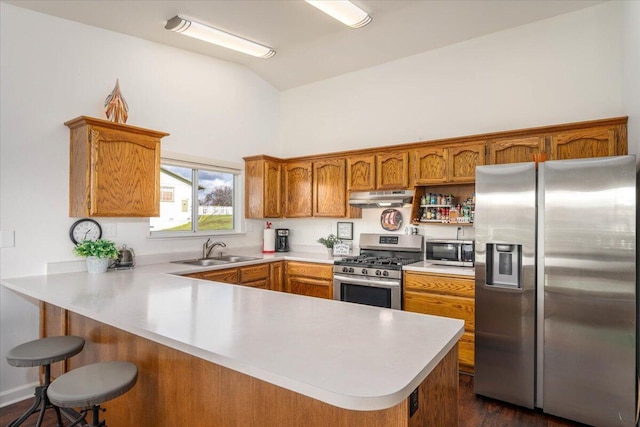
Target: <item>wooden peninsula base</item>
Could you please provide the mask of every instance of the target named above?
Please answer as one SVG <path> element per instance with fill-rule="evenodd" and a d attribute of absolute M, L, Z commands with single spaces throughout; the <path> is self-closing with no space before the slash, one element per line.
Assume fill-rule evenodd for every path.
<path fill-rule="evenodd" d="M 110 426 L 162 427 L 189 426 L 213 427 L 248 426 L 309 427 L 313 426 L 376 427 L 458 426 L 458 351 L 457 343 L 419 386 L 417 412 L 410 417 L 409 398 L 388 409 L 373 411 L 360 411 L 343 409 L 280 387 L 104 324 L 46 303 L 41 303 L 41 332 L 43 336 L 70 334 L 81 336 L 87 340 L 84 350 L 65 363 L 60 361 L 52 370 L 53 375 L 94 362 L 112 360 L 128 360 L 138 365 L 139 373 L 137 385 L 126 394 L 102 405 L 108 410 L 104 416 Z M 309 360 L 309 369 L 313 369 L 313 361 Z"/>

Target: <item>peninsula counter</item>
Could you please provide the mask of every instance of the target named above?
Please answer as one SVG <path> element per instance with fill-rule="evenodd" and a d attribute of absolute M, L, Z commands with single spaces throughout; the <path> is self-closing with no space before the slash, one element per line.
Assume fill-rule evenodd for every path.
<path fill-rule="evenodd" d="M 135 362 L 140 369 L 138 384 L 127 394 L 106 404 L 108 424 L 126 426 L 253 426 L 396 426 L 457 425 L 457 342 L 463 331 L 463 321 L 187 278 L 175 275 L 187 271 L 183 265 L 165 263 L 103 274 L 69 273 L 2 280 L 3 286 L 42 302 L 42 335 L 69 333 L 87 338 L 85 349 L 58 370 L 72 369 L 94 361 L 121 359 Z M 418 389 L 418 411 L 410 417 L 409 395 Z"/>

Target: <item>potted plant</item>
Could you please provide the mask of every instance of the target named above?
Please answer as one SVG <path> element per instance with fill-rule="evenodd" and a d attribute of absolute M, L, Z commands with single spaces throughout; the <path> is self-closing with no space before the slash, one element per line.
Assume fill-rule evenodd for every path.
<path fill-rule="evenodd" d="M 333 248 L 336 243 L 340 242 L 336 235 L 332 234 L 330 234 L 326 237 L 322 237 L 317 240 L 318 243 L 320 243 L 326 247 L 330 256 L 331 256 L 333 252 Z"/>
<path fill-rule="evenodd" d="M 87 271 L 90 273 L 102 273 L 107 271 L 110 259 L 117 259 L 119 252 L 115 245 L 115 243 L 109 240 L 99 239 L 94 241 L 90 240 L 86 240 L 76 245 L 73 250 L 76 255 L 88 258 L 87 259 Z"/>

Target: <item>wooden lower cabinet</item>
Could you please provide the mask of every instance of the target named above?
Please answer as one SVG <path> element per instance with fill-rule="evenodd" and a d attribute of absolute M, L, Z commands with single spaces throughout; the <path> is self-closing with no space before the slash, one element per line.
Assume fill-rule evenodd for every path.
<path fill-rule="evenodd" d="M 459 365 L 461 371 L 473 373 L 474 369 L 474 357 L 475 305 L 475 281 L 473 277 L 414 272 L 406 271 L 404 277 L 403 308 L 407 311 L 460 319 L 465 320 L 465 331 L 459 343 Z"/>
<path fill-rule="evenodd" d="M 276 262 L 269 263 L 270 271 L 270 289 L 276 291 L 284 291 L 284 261 L 280 261 Z"/>
<path fill-rule="evenodd" d="M 265 263 L 233 268 L 219 269 L 207 271 L 191 273 L 182 276 L 206 280 L 266 289 L 277 290 L 282 290 L 282 261 L 270 263 Z"/>
<path fill-rule="evenodd" d="M 194 273 L 184 275 L 188 277 L 192 277 L 204 280 L 214 281 L 233 284 L 237 284 L 239 279 L 238 269 L 232 269 L 214 270 Z"/>
<path fill-rule="evenodd" d="M 80 315 L 43 303 L 44 312 L 57 314 L 56 318 L 47 317 L 43 320 L 42 337 L 59 335 L 60 319 L 64 319 L 63 326 L 68 333 L 85 338 L 86 342 L 82 352 L 68 360 L 69 370 L 100 361 L 127 360 L 138 366 L 138 378 L 135 386 L 125 394 L 100 405 L 107 411 L 100 416 L 111 426 L 161 427 L 189 426 L 194 427 L 258 426 L 263 427 L 423 427 L 458 426 L 458 346 L 451 349 L 417 388 L 419 405 L 415 414 L 410 415 L 410 397 L 389 408 L 371 411 L 343 409 L 222 366 Z M 308 369 L 313 369 L 313 361 L 308 361 Z"/>
<path fill-rule="evenodd" d="M 268 264 L 258 264 L 239 268 L 239 279 L 238 284 L 245 286 L 254 287 L 265 289 L 269 289 L 270 273 L 270 269 Z"/>
<path fill-rule="evenodd" d="M 333 298 L 333 268 L 331 264 L 323 264 L 293 261 L 286 261 L 285 266 L 285 291 L 289 293 L 331 299 Z"/>

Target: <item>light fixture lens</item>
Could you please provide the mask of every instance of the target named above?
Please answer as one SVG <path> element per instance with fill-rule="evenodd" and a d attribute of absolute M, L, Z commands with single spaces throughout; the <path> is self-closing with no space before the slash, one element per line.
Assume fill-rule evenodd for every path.
<path fill-rule="evenodd" d="M 227 48 L 257 57 L 265 59 L 270 58 L 277 53 L 271 48 L 209 26 L 200 23 L 192 20 L 183 18 L 178 15 L 166 22 L 165 29 L 172 31 Z"/>
<path fill-rule="evenodd" d="M 306 2 L 344 24 L 353 28 L 360 28 L 366 25 L 372 21 L 372 17 L 370 16 L 364 11 L 354 4 L 347 0 L 305 0 Z"/>

